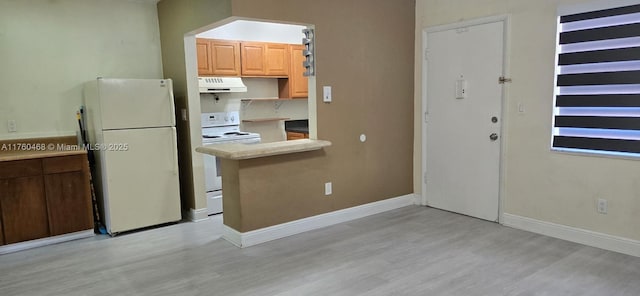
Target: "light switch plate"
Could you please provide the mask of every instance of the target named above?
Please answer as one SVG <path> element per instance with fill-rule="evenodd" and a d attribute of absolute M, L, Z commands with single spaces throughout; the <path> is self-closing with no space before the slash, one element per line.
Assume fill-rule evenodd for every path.
<path fill-rule="evenodd" d="M 323 102 L 327 102 L 327 103 L 332 101 L 332 90 L 331 86 L 323 86 Z"/>

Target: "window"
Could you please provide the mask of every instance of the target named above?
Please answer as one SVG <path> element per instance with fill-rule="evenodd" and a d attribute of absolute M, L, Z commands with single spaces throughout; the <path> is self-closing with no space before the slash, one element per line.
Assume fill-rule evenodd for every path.
<path fill-rule="evenodd" d="M 554 118 L 552 148 L 554 150 L 640 157 L 640 5 L 628 6 L 568 15 L 559 16 Z"/>

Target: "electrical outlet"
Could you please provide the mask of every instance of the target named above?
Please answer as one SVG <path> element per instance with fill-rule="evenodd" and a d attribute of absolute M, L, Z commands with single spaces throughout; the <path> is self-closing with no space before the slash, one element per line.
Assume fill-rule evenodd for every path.
<path fill-rule="evenodd" d="M 597 202 L 597 212 L 600 214 L 607 214 L 608 208 L 608 201 L 605 199 L 598 199 Z"/>
<path fill-rule="evenodd" d="M 331 195 L 332 193 L 332 182 L 329 182 L 325 183 L 325 195 Z"/>
<path fill-rule="evenodd" d="M 8 132 L 17 132 L 17 124 L 15 120 L 8 120 L 7 123 L 7 128 Z"/>

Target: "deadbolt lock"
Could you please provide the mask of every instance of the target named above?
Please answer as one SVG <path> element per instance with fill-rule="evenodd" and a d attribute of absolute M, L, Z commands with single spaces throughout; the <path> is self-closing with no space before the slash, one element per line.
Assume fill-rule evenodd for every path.
<path fill-rule="evenodd" d="M 496 141 L 498 138 L 498 134 L 496 133 L 492 133 L 489 137 L 491 141 Z"/>
<path fill-rule="evenodd" d="M 497 123 L 498 122 L 498 118 L 495 116 L 494 115 L 491 119 L 491 120 L 493 123 Z"/>

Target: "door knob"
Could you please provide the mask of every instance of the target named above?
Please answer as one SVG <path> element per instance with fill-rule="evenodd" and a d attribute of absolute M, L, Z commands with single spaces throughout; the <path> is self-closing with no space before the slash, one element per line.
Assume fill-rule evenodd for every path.
<path fill-rule="evenodd" d="M 498 138 L 498 134 L 496 133 L 492 133 L 489 137 L 491 141 L 496 141 Z"/>

